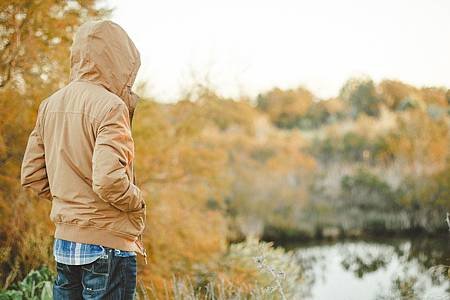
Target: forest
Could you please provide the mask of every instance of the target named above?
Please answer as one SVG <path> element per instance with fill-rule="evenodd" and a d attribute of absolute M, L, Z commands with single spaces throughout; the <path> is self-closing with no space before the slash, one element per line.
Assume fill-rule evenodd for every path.
<path fill-rule="evenodd" d="M 303 292 L 307 283 L 299 265 L 290 251 L 276 246 L 294 242 L 351 238 L 423 235 L 436 236 L 448 233 L 446 214 L 450 209 L 450 91 L 445 87 L 416 87 L 395 79 L 375 82 L 369 77 L 349 78 L 335 97 L 321 100 L 305 87 L 286 89 L 273 88 L 253 98 L 230 99 L 222 96 L 206 84 L 200 82 L 173 103 L 165 103 L 149 97 L 140 98 L 133 122 L 133 135 L 136 147 L 136 176 L 138 184 L 144 191 L 147 204 L 147 224 L 143 239 L 149 255 L 148 265 L 139 259 L 139 294 L 143 297 L 188 299 L 187 295 L 209 295 L 207 299 L 227 298 L 240 293 L 244 297 L 291 299 Z M 98 8 L 94 0 L 68 1 L 1 1 L 0 8 L 0 290 L 0 299 L 22 299 L 14 296 L 38 292 L 25 290 L 26 280 L 51 280 L 55 268 L 52 253 L 53 225 L 48 218 L 51 204 L 20 188 L 20 166 L 28 136 L 34 126 L 39 103 L 68 82 L 69 56 L 73 33 L 80 24 L 89 19 L 106 18 L 111 11 Z M 144 91 L 145 81 L 136 86 L 137 93 Z M 47 290 L 45 283 L 37 288 L 43 296 Z"/>

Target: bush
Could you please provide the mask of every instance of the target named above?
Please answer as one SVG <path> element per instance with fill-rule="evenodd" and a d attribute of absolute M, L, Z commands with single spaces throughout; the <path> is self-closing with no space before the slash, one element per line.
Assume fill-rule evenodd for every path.
<path fill-rule="evenodd" d="M 344 206 L 350 206 L 359 208 L 363 210 L 370 209 L 370 210 L 385 211 L 397 209 L 394 192 L 388 184 L 380 178 L 364 169 L 359 169 L 355 175 L 347 176 L 343 177 L 341 182 L 342 196 L 344 202 Z"/>
<path fill-rule="evenodd" d="M 285 251 L 283 248 L 276 248 L 272 247 L 272 243 L 260 242 L 254 238 L 249 238 L 244 242 L 231 245 L 229 252 L 225 257 L 223 263 L 223 267 L 231 280 L 240 279 L 248 287 L 257 288 L 265 292 L 263 299 L 293 299 L 304 293 L 302 284 L 301 269 L 296 258 L 292 252 Z"/>
<path fill-rule="evenodd" d="M 347 82 L 342 88 L 340 94 L 340 98 L 349 103 L 352 111 L 352 115 L 355 119 L 359 114 L 364 113 L 370 116 L 378 116 L 380 111 L 379 108 L 381 101 L 380 97 L 377 95 L 376 88 L 374 82 L 370 79 L 363 79 L 355 78 L 347 81 Z"/>
<path fill-rule="evenodd" d="M 12 288 L 8 290 L 0 292 L 0 300 L 16 300 L 21 299 L 44 300 L 48 300 L 52 299 L 53 294 L 52 289 L 54 279 L 54 275 L 47 267 L 43 267 L 38 270 L 33 270 L 20 282 L 12 286 Z"/>
<path fill-rule="evenodd" d="M 256 239 L 250 238 L 243 242 L 231 245 L 215 269 L 208 270 L 199 268 L 195 276 L 176 275 L 165 286 L 165 297 L 170 297 L 174 299 L 209 299 L 213 300 L 232 299 L 296 299 L 307 293 L 308 286 L 304 281 L 299 263 L 293 252 L 288 252 L 281 248 L 274 248 L 271 243 L 260 242 Z M 158 290 L 153 286 L 141 286 L 138 290 L 138 299 L 148 299 L 150 294 L 154 296 L 158 294 Z"/>

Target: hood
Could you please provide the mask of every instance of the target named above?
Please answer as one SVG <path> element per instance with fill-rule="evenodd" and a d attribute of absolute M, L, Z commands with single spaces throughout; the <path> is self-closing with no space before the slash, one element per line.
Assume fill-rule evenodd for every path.
<path fill-rule="evenodd" d="M 120 97 L 127 105 L 129 109 L 131 119 L 135 108 L 138 97 L 131 90 L 140 66 L 140 55 L 133 42 L 122 28 L 116 23 L 109 21 L 89 21 L 80 26 L 75 35 L 71 50 L 71 69 L 70 80 L 84 80 L 101 85 L 111 92 Z"/>

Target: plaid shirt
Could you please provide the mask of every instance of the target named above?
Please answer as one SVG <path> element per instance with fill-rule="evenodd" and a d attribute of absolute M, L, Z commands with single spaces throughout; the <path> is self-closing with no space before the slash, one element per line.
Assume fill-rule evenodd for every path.
<path fill-rule="evenodd" d="M 81 265 L 88 264 L 93 262 L 104 255 L 107 255 L 106 251 L 104 247 L 99 245 L 87 244 L 73 242 L 60 239 L 55 239 L 53 248 L 54 252 L 55 260 L 60 263 L 70 265 Z M 114 249 L 115 253 L 115 256 L 126 257 L 133 256 L 137 255 L 132 251 L 125 251 Z"/>

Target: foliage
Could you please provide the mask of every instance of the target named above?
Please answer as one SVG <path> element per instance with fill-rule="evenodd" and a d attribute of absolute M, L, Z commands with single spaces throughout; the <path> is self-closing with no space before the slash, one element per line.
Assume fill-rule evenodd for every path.
<path fill-rule="evenodd" d="M 450 164 L 449 166 L 427 178 L 420 178 L 410 177 L 405 180 L 404 184 L 400 186 L 397 193 L 399 202 L 404 210 L 408 213 L 410 221 L 409 221 L 411 228 L 419 228 L 430 232 L 438 230 L 444 231 L 447 228 L 445 222 L 443 222 L 444 214 L 450 206 Z"/>
<path fill-rule="evenodd" d="M 359 132 L 349 131 L 340 136 L 332 134 L 328 135 L 322 139 L 314 138 L 310 148 L 309 147 L 310 153 L 314 155 L 317 159 L 324 163 L 328 163 L 333 161 L 352 162 L 366 162 L 370 164 L 382 164 L 387 163 L 392 160 L 394 155 L 389 147 L 388 140 L 385 135 L 378 135 L 372 138 Z"/>
<path fill-rule="evenodd" d="M 96 8 L 96 0 L 65 1 L 57 0 L 36 1 L 22 0 L 2 2 L 0 9 L 1 13 L 0 18 L 2 26 L 0 32 L 0 55 L 2 63 L 0 70 L 0 88 L 4 87 L 9 83 L 23 91 L 27 90 L 33 83 L 39 86 L 48 84 L 52 82 L 57 83 L 61 82 L 61 75 L 67 74 L 69 65 L 67 58 L 69 54 L 69 48 L 72 42 L 72 36 L 79 24 L 89 18 L 104 16 L 108 10 Z"/>
<path fill-rule="evenodd" d="M 295 90 L 288 90 L 284 91 L 276 88 L 266 93 L 258 95 L 256 100 L 257 108 L 268 115 L 271 121 L 279 128 L 291 129 L 296 127 L 304 129 L 314 129 L 328 123 L 332 123 L 344 118 L 346 108 L 344 103 L 338 99 L 333 99 L 318 101 L 311 92 L 302 87 Z"/>
<path fill-rule="evenodd" d="M 149 253 L 149 266 L 143 269 L 141 275 L 145 282 L 151 282 L 158 294 L 162 293 L 174 274 L 181 274 L 185 276 L 194 276 L 200 270 L 207 271 L 226 250 L 226 225 L 224 217 L 220 211 L 222 206 L 220 196 L 227 185 L 227 180 L 221 171 L 224 167 L 226 156 L 222 149 L 207 139 L 202 128 L 206 121 L 202 114 L 203 106 L 198 102 L 182 101 L 172 105 L 164 105 L 147 100 L 139 104 L 134 120 L 133 129 L 136 143 L 137 171 L 137 181 L 146 193 L 146 200 L 148 204 L 147 230 L 144 235 L 144 241 Z M 211 206 L 212 201 L 217 206 Z"/>
<path fill-rule="evenodd" d="M 198 278 L 191 277 L 186 274 L 181 274 L 177 277 L 172 277 L 164 288 L 164 295 L 178 299 L 229 299 L 235 297 L 251 297 L 255 299 L 290 299 L 299 294 L 299 287 L 301 270 L 293 254 L 285 251 L 281 248 L 273 248 L 272 244 L 258 241 L 254 239 L 250 239 L 242 243 L 232 245 L 226 254 L 222 257 L 216 271 L 205 275 L 197 274 Z M 23 299 L 36 299 L 43 300 L 52 299 L 52 286 L 55 275 L 47 267 L 43 267 L 37 271 L 33 270 L 21 281 L 4 291 L 0 292 L 0 299 L 4 300 Z M 148 299 L 150 295 L 156 298 L 159 292 L 153 283 L 151 285 L 139 284 L 138 289 L 138 298 Z"/>
<path fill-rule="evenodd" d="M 360 169 L 353 176 L 344 176 L 341 182 L 342 195 L 341 198 L 349 207 L 355 207 L 362 210 L 371 211 L 375 210 L 378 211 L 386 211 L 392 209 L 397 209 L 394 193 L 389 185 L 384 181 L 364 169 Z"/>
<path fill-rule="evenodd" d="M 292 128 L 298 120 L 299 117 L 307 112 L 313 101 L 313 96 L 311 92 L 303 88 L 293 90 L 283 91 L 279 89 L 274 89 L 266 94 L 258 96 L 257 103 L 258 108 L 267 113 L 277 126 L 281 128 Z"/>
<path fill-rule="evenodd" d="M 266 227 L 274 226 L 286 229 L 295 226 L 298 215 L 308 201 L 307 191 L 315 170 L 315 163 L 312 157 L 303 151 L 305 143 L 301 136 L 292 134 L 288 138 L 280 133 L 267 130 L 261 125 L 256 127 L 257 136 L 249 136 L 243 137 L 235 134 L 225 135 L 222 141 L 228 145 L 230 159 L 227 165 L 232 180 L 228 196 L 228 213 L 233 221 L 237 225 L 239 232 L 245 235 L 253 235 L 260 236 Z M 278 199 L 283 199 L 283 201 L 273 201 Z"/>
<path fill-rule="evenodd" d="M 384 80 L 379 84 L 379 88 L 381 93 L 381 98 L 383 102 L 389 109 L 394 110 L 402 110 L 406 108 L 405 102 L 410 102 L 414 103 L 413 99 L 417 99 L 419 96 L 419 91 L 414 87 L 406 84 L 399 81 L 391 80 Z"/>
<path fill-rule="evenodd" d="M 450 151 L 450 129 L 448 121 L 444 118 L 434 119 L 425 112 L 420 110 L 411 110 L 397 115 L 397 126 L 389 134 L 386 138 L 386 142 L 389 150 L 402 164 L 404 170 L 417 175 L 421 175 L 430 174 L 438 170 L 443 169 L 448 162 Z"/>
<path fill-rule="evenodd" d="M 376 92 L 375 84 L 372 80 L 368 79 L 363 79 L 353 78 L 346 82 L 341 89 L 340 96 L 341 99 L 349 104 L 351 108 L 351 113 L 354 118 L 361 113 L 364 113 L 370 116 L 379 116 L 379 108 L 380 100 Z"/>
<path fill-rule="evenodd" d="M 52 290 L 54 278 L 54 274 L 46 267 L 43 267 L 38 270 L 33 270 L 21 281 L 14 285 L 9 289 L 5 291 L 0 291 L 0 300 L 17 300 L 21 299 L 40 300 L 49 300 L 53 298 L 52 296 L 53 294 Z"/>
<path fill-rule="evenodd" d="M 248 299 L 290 299 L 302 295 L 304 288 L 302 282 L 300 265 L 292 252 L 287 252 L 281 248 L 274 248 L 271 243 L 264 243 L 252 238 L 243 242 L 231 245 L 228 250 L 221 258 L 215 269 L 204 273 L 198 273 L 197 276 L 189 277 L 182 274 L 173 277 L 165 284 L 163 297 L 177 299 L 205 299 L 218 300 L 243 298 Z M 149 285 L 141 284 L 138 290 L 139 299 L 152 299 L 158 297 L 158 291 L 152 283 Z"/>
<path fill-rule="evenodd" d="M 241 243 L 231 245 L 228 253 L 221 264 L 221 268 L 229 279 L 235 282 L 231 285 L 247 286 L 250 293 L 255 285 L 265 291 L 266 296 L 261 299 L 290 299 L 301 296 L 302 291 L 301 278 L 302 271 L 293 253 L 287 252 L 282 248 L 273 248 L 271 243 L 259 242 L 256 239 L 250 238 Z"/>

